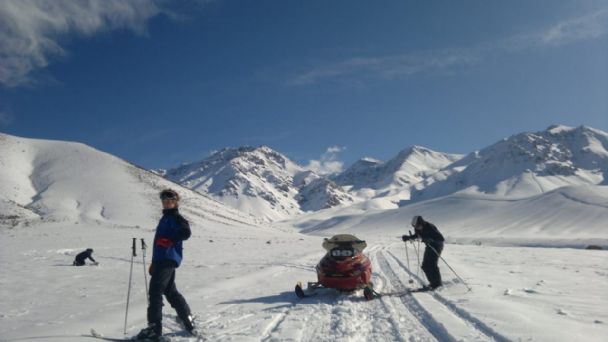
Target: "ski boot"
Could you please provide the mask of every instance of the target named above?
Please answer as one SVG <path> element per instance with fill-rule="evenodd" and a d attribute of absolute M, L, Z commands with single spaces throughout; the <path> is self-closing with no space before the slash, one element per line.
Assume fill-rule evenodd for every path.
<path fill-rule="evenodd" d="M 194 336 L 198 336 L 199 334 L 195 324 L 196 317 L 191 315 L 188 315 L 188 316 L 184 318 L 178 317 L 178 321 L 182 324 L 184 328 L 190 335 Z"/>
<path fill-rule="evenodd" d="M 133 341 L 152 342 L 169 342 L 170 340 L 168 337 L 162 336 L 162 326 L 157 323 L 149 323 L 148 327 L 141 330 L 137 335 L 132 338 Z"/>

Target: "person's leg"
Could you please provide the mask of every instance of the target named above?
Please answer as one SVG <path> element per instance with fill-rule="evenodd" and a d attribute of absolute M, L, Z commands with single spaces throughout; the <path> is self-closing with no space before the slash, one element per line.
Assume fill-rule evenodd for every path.
<path fill-rule="evenodd" d="M 425 250 L 424 255 L 423 262 L 421 267 L 423 270 L 429 282 L 429 286 L 433 288 L 437 287 L 442 285 L 441 277 L 438 266 L 439 255 L 437 253 L 441 253 L 441 248 L 432 247 L 438 252 L 436 253 L 433 249 L 427 246 Z"/>
<path fill-rule="evenodd" d="M 190 308 L 185 299 L 177 289 L 175 282 L 175 272 L 174 272 L 165 290 L 164 294 L 170 304 L 176 311 L 178 316 L 182 321 L 187 330 L 190 331 L 194 328 L 192 324 L 191 317 L 191 313 Z"/>
<path fill-rule="evenodd" d="M 149 289 L 149 304 L 147 312 L 147 317 L 149 325 L 155 324 L 155 332 L 160 336 L 162 332 L 162 311 L 163 301 L 162 297 L 167 288 L 172 282 L 175 272 L 175 268 L 172 264 L 161 263 L 153 265 Z"/>
<path fill-rule="evenodd" d="M 434 280 L 431 284 L 432 287 L 438 287 L 442 285 L 442 280 L 440 271 L 438 265 L 441 253 L 442 253 L 443 248 L 443 244 L 439 245 L 434 247 L 437 253 L 435 253 L 436 257 L 434 261 L 434 265 L 433 269 L 434 275 Z"/>

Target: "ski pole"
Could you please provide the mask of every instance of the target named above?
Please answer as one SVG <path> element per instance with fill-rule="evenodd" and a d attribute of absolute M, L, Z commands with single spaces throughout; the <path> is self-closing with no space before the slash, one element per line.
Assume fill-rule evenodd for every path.
<path fill-rule="evenodd" d="M 417 239 L 417 244 L 418 244 L 417 248 L 413 241 L 412 243 L 416 252 L 417 260 L 418 268 L 417 266 L 416 273 L 416 277 L 419 278 L 420 262 L 420 240 Z M 408 230 L 410 237 L 413 237 L 413 234 Z"/>
<path fill-rule="evenodd" d="M 408 249 L 407 242 L 404 242 L 405 246 L 406 256 L 408 271 L 409 277 L 409 281 L 408 281 L 410 284 L 413 283 L 413 278 L 412 280 L 410 269 L 411 269 L 410 266 L 409 254 Z"/>
<path fill-rule="evenodd" d="M 419 272 L 421 267 L 420 266 L 420 249 L 421 251 L 420 244 L 420 240 L 418 240 L 417 243 L 417 260 L 418 266 L 416 274 L 417 277 L 419 277 Z"/>
<path fill-rule="evenodd" d="M 450 269 L 460 280 L 468 289 L 469 291 L 473 291 L 472 290 L 469 285 L 465 282 L 445 260 L 437 251 L 434 247 L 429 244 L 425 244 L 428 245 L 426 246 L 432 249 L 435 253 Z"/>
<path fill-rule="evenodd" d="M 149 294 L 147 276 L 146 257 L 146 252 L 147 246 L 144 239 L 142 237 L 141 239 L 141 243 L 142 253 L 143 263 L 144 277 L 146 289 L 146 296 L 149 302 Z"/>
<path fill-rule="evenodd" d="M 127 321 L 129 305 L 130 298 L 130 294 L 132 278 L 133 264 L 134 258 L 136 255 L 136 238 L 132 238 L 132 251 L 131 262 L 128 289 L 125 318 L 124 330 L 124 334 L 128 333 L 127 332 Z"/>

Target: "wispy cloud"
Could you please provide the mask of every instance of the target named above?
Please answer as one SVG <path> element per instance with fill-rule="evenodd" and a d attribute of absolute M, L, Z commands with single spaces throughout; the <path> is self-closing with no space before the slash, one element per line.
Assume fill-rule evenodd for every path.
<path fill-rule="evenodd" d="M 298 75 L 291 80 L 290 84 L 295 85 L 308 85 L 324 79 L 355 74 L 366 77 L 378 78 L 389 80 L 411 75 L 473 64 L 477 62 L 479 58 L 477 51 L 469 50 L 471 51 L 446 49 L 447 50 L 434 51 L 427 53 L 410 54 L 374 57 L 356 57 L 336 63 L 319 66 L 313 68 Z"/>
<path fill-rule="evenodd" d="M 324 175 L 329 174 L 334 174 L 342 171 L 344 163 L 337 159 L 339 153 L 345 150 L 345 147 L 336 146 L 332 146 L 327 148 L 326 152 L 322 154 L 319 160 L 310 160 L 308 164 L 304 167 L 307 169 L 313 171 L 318 174 Z"/>
<path fill-rule="evenodd" d="M 596 39 L 600 38 L 608 34 L 608 8 L 604 8 L 583 15 L 564 19 L 558 22 L 535 31 L 518 34 L 499 41 L 495 44 L 486 46 L 488 50 L 506 51 L 513 52 L 530 49 L 558 47 L 582 41 Z"/>
<path fill-rule="evenodd" d="M 55 58 L 66 55 L 66 51 L 62 45 L 72 36 L 91 36 L 99 32 L 120 29 L 127 29 L 139 34 L 145 33 L 147 20 L 162 12 L 159 0 L 2 0 L 0 4 L 0 84 L 11 87 L 32 83 L 31 72 L 36 69 L 45 67 Z"/>
<path fill-rule="evenodd" d="M 313 84 L 321 81 L 348 78 L 389 80 L 411 76 L 416 74 L 444 72 L 458 68 L 474 65 L 488 58 L 491 54 L 518 51 L 535 48 L 560 46 L 584 40 L 596 39 L 608 34 L 608 7 L 584 15 L 565 19 L 536 31 L 512 36 L 492 43 L 487 43 L 467 48 L 440 49 L 414 53 L 384 56 L 362 57 L 354 57 L 341 61 L 317 65 L 298 73 L 289 80 L 288 84 L 295 86 L 301 86 Z"/>
<path fill-rule="evenodd" d="M 565 20 L 558 23 L 540 33 L 539 39 L 543 44 L 556 46 L 563 45 L 583 40 L 595 39 L 603 36 L 608 33 L 608 7 L 607 8 L 582 16 Z"/>

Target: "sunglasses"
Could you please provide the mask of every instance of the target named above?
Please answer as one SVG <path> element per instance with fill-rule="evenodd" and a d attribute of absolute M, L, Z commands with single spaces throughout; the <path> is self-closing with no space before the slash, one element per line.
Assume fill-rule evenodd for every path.
<path fill-rule="evenodd" d="M 177 196 L 173 193 L 166 192 L 168 193 L 161 193 L 160 195 L 160 199 L 163 200 L 177 200 Z"/>

